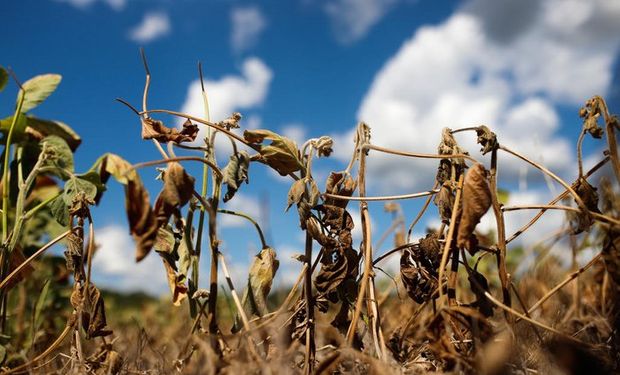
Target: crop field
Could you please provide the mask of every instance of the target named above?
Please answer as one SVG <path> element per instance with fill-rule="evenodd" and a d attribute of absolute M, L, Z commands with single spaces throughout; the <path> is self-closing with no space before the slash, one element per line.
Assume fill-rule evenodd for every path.
<path fill-rule="evenodd" d="M 443 129 L 434 154 L 420 153 L 413 149 L 392 149 L 373 142 L 372 124 L 358 123 L 353 140 L 354 148 L 347 166 L 320 179 L 313 174 L 313 160 L 329 157 L 339 145 L 329 136 L 308 139 L 302 144 L 268 129 L 244 128 L 240 112 L 225 119 L 210 119 L 208 94 L 202 86 L 203 117 L 164 109 L 149 109 L 151 74 L 145 52 L 141 52 L 146 75 L 141 104 L 116 99 L 135 116 L 135 139 L 151 143 L 157 159 L 132 164 L 117 154 L 105 153 L 87 170 L 75 171 L 75 152 L 80 143 L 79 135 L 65 124 L 32 116 L 29 112 L 48 98 L 62 81 L 58 74 L 39 75 L 23 81 L 8 69 L 0 68 L 0 91 L 10 84 L 17 87 L 15 110 L 0 121 L 3 136 L 0 277 L 0 372 L 4 374 L 216 374 L 315 374 L 425 374 L 429 373 L 498 374 L 608 374 L 620 372 L 620 162 L 617 140 L 620 122 L 603 97 L 583 98 L 576 147 L 576 180 L 566 181 L 542 164 L 503 144 L 490 125 Z M 170 291 L 164 300 L 140 293 L 126 294 L 98 288 L 92 261 L 98 250 L 92 209 L 106 199 L 106 186 L 115 183 L 123 185 L 128 229 L 135 242 L 135 261 L 160 257 Z M 281 257 L 265 236 L 259 218 L 219 206 L 231 200 L 250 183 L 250 175 L 264 172 L 254 166 L 262 163 L 291 183 L 287 196 L 281 197 L 305 242 L 304 253 L 297 255 L 298 273 L 292 285 L 274 285 Z M 375 177 L 366 167 L 377 154 L 390 154 L 397 158 L 423 158 L 435 164 L 434 183 L 423 191 L 397 196 L 368 196 L 367 186 Z M 519 159 L 561 190 L 552 200 L 529 205 L 508 205 L 502 187 L 502 161 L 506 158 Z M 230 214 L 252 223 L 244 229 L 256 234 L 261 244 L 240 286 L 229 273 L 230 255 L 220 251 L 218 224 Z M 565 215 L 557 230 L 528 248 L 516 248 L 513 242 L 557 209 Z M 378 251 L 368 204 L 380 204 L 395 219 L 378 243 L 391 243 L 389 250 Z M 161 190 L 148 191 L 140 175 L 144 169 L 158 170 Z M 527 211 L 530 220 L 516 231 L 509 231 L 510 211 Z M 231 146 L 228 160 L 216 160 L 216 138 L 228 139 Z M 362 242 L 354 242 L 351 206 L 360 209 Z M 605 152 L 582 156 L 582 142 L 588 137 L 601 144 Z M 398 260 L 399 268 L 392 279 L 381 278 L 383 261 Z M 419 211 L 406 212 L 399 202 L 417 199 L 424 202 Z M 477 224 L 488 211 L 494 220 L 493 229 L 482 231 Z M 438 226 L 418 229 L 424 213 L 432 214 Z M 465 139 L 475 140 L 481 153 L 463 148 Z M 181 127 L 164 123 L 161 116 L 181 118 Z M 194 176 L 185 166 L 198 163 L 202 172 Z M 564 259 L 549 251 L 553 243 L 561 247 Z M 523 261 L 532 264 L 525 272 L 515 272 Z M 586 157 L 598 158 L 591 168 L 584 167 Z M 208 273 L 201 272 L 200 264 L 209 264 Z M 206 129 L 205 138 L 198 137 L 199 129 Z M 63 248 L 61 255 L 48 249 Z"/>

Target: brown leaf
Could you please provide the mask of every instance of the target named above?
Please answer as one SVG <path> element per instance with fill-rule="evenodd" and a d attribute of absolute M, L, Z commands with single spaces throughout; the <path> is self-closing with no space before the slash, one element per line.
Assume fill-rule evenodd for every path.
<path fill-rule="evenodd" d="M 449 182 L 442 183 L 442 185 L 438 194 L 434 198 L 434 204 L 437 206 L 442 222 L 448 224 L 451 218 L 452 212 L 453 207 L 455 198 L 451 188 Z"/>
<path fill-rule="evenodd" d="M 104 300 L 99 291 L 92 283 L 89 283 L 87 297 L 84 301 L 82 316 L 82 322 L 84 330 L 87 332 L 87 338 L 106 336 L 112 333 L 112 331 L 107 329 L 106 330 L 107 324 L 105 312 Z"/>
<path fill-rule="evenodd" d="M 288 192 L 287 199 L 287 206 L 285 210 L 286 212 L 294 204 L 300 203 L 305 192 L 306 188 L 305 180 L 303 178 L 293 182 Z"/>
<path fill-rule="evenodd" d="M 488 127 L 482 125 L 476 128 L 477 137 L 477 141 L 482 147 L 481 151 L 484 156 L 487 153 L 496 149 L 499 145 L 497 141 L 496 134 L 491 131 Z"/>
<path fill-rule="evenodd" d="M 180 306 L 182 302 L 188 295 L 188 288 L 185 284 L 185 276 L 177 274 L 176 268 L 173 263 L 172 265 L 167 257 L 162 257 L 162 260 L 165 267 L 169 286 L 172 296 L 173 304 L 176 306 Z"/>
<path fill-rule="evenodd" d="M 163 176 L 164 186 L 155 203 L 154 210 L 158 223 L 158 227 L 168 222 L 172 214 L 188 203 L 192 196 L 194 191 L 194 185 L 195 179 L 187 173 L 180 163 L 174 162 L 170 162 Z"/>
<path fill-rule="evenodd" d="M 462 197 L 462 209 L 457 237 L 457 246 L 460 248 L 467 248 L 469 252 L 473 253 L 477 250 L 470 245 L 471 237 L 482 216 L 487 212 L 491 205 L 491 193 L 487 178 L 487 172 L 482 164 L 474 164 L 465 175 Z"/>
<path fill-rule="evenodd" d="M 358 275 L 358 268 L 359 256 L 356 251 L 349 247 L 340 246 L 330 251 L 325 248 L 321 260 L 321 268 L 315 279 L 315 285 L 319 293 L 326 295 L 340 287 L 346 279 L 355 280 Z"/>
<path fill-rule="evenodd" d="M 137 172 L 133 169 L 132 165 L 117 155 L 113 154 L 107 154 L 103 159 L 100 168 L 100 174 L 102 182 L 105 183 L 110 176 L 114 176 L 117 181 L 125 186 L 125 205 L 131 234 L 136 244 L 136 260 L 140 261 L 149 253 L 154 243 L 159 226 L 150 204 L 150 200 L 148 192 L 145 188 Z"/>
<path fill-rule="evenodd" d="M 243 182 L 248 183 L 249 180 L 248 173 L 250 158 L 249 154 L 245 151 L 240 151 L 235 154 L 231 155 L 229 162 L 222 171 L 223 177 L 223 183 L 227 185 L 227 191 L 223 199 L 226 202 L 233 198 L 234 195 L 240 187 Z"/>
<path fill-rule="evenodd" d="M 325 193 L 346 196 L 351 196 L 357 187 L 357 182 L 350 174 L 343 172 L 331 172 L 327 179 Z M 344 208 L 348 204 L 348 200 L 326 198 L 325 204 Z"/>
<path fill-rule="evenodd" d="M 146 117 L 141 120 L 142 126 L 142 139 L 155 139 L 160 142 L 173 142 L 177 143 L 194 141 L 198 133 L 198 126 L 192 123 L 189 119 L 182 125 L 182 129 L 180 132 L 176 129 L 166 127 L 161 121 Z"/>

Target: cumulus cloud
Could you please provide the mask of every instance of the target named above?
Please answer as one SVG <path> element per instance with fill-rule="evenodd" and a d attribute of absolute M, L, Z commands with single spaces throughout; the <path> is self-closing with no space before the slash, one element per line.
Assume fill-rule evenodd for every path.
<path fill-rule="evenodd" d="M 267 26 L 267 22 L 263 14 L 258 7 L 253 6 L 249 7 L 232 8 L 231 16 L 232 29 L 231 36 L 231 42 L 233 50 L 238 53 L 242 52 L 251 48 L 256 45 L 261 34 Z"/>
<path fill-rule="evenodd" d="M 147 43 L 164 36 L 170 32 L 171 28 L 168 14 L 161 12 L 146 13 L 140 24 L 136 25 L 129 33 L 129 38 L 134 41 L 140 43 Z"/>
<path fill-rule="evenodd" d="M 241 75 L 228 75 L 216 80 L 206 79 L 205 84 L 205 89 L 208 95 L 209 100 L 210 120 L 219 121 L 226 119 L 235 111 L 243 111 L 258 108 L 266 100 L 273 74 L 270 68 L 260 59 L 254 57 L 245 59 L 241 67 Z M 189 86 L 184 104 L 182 106 L 181 111 L 199 117 L 204 117 L 204 107 L 200 80 L 194 80 Z M 217 148 L 219 155 L 229 155 L 231 150 L 229 141 L 220 136 Z M 253 115 L 243 120 L 245 127 L 253 128 L 260 125 L 262 119 L 257 115 Z M 202 126 L 197 139 L 203 139 L 206 133 Z"/>
<path fill-rule="evenodd" d="M 330 18 L 335 35 L 338 41 L 345 44 L 351 43 L 362 39 L 370 30 L 377 23 L 391 10 L 398 0 L 331 0 L 326 3 L 324 7 L 324 11 Z"/>
<path fill-rule="evenodd" d="M 111 287 L 118 290 L 127 291 L 145 291 L 155 295 L 160 295 L 167 292 L 166 275 L 160 257 L 152 253 L 139 263 L 136 263 L 134 254 L 135 246 L 126 228 L 115 225 L 111 225 L 96 230 L 95 240 L 98 248 L 93 259 L 93 268 L 97 284 L 102 287 Z"/>
<path fill-rule="evenodd" d="M 485 1 L 479 0 L 457 11 L 441 24 L 419 28 L 385 64 L 375 77 L 358 110 L 357 117 L 371 126 L 373 143 L 403 150 L 435 152 L 442 127 L 453 128 L 485 124 L 493 128 L 502 143 L 521 151 L 532 159 L 543 162 L 554 171 L 563 172 L 574 164 L 573 146 L 556 132 L 560 128 L 556 105 L 581 103 L 594 94 L 606 94 L 612 77 L 612 65 L 620 40 L 620 24 L 610 21 L 620 16 L 620 6 L 613 6 L 604 1 L 590 2 L 577 19 L 564 23 L 557 20 L 577 10 L 575 3 L 570 1 L 550 1 L 536 6 L 540 13 L 530 24 L 515 22 L 498 43 L 498 36 L 488 34 L 496 25 L 488 25 L 486 18 L 494 16 L 493 8 L 486 13 L 475 10 Z M 386 191 L 429 188 L 436 166 L 436 162 L 397 158 L 372 152 L 368 160 L 369 172 L 375 177 L 370 181 L 386 181 L 381 187 Z M 348 161 L 353 144 L 351 132 L 335 135 L 337 157 Z M 512 158 L 502 157 L 502 178 L 518 175 L 523 163 Z M 469 150 L 478 150 L 471 133 L 457 136 Z"/>
<path fill-rule="evenodd" d="M 106 4 L 115 10 L 120 10 L 124 9 L 127 0 L 56 0 L 58 1 L 67 3 L 77 8 L 81 9 L 85 9 L 91 6 L 98 1 Z"/>

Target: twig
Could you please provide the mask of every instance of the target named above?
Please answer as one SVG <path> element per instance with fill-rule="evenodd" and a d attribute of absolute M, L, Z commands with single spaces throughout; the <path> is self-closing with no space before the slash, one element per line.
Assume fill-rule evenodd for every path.
<path fill-rule="evenodd" d="M 448 232 L 442 253 L 441 263 L 440 263 L 438 279 L 440 284 L 439 291 L 439 299 L 441 304 L 443 294 L 443 288 L 441 286 L 447 263 L 448 256 L 450 251 L 455 229 L 458 209 L 461 198 L 462 193 L 463 181 L 463 173 L 459 177 L 455 199 L 452 209 L 451 217 Z"/>
<path fill-rule="evenodd" d="M 40 255 L 48 249 L 63 239 L 72 232 L 68 230 L 52 240 L 43 246 L 34 253 L 22 263 L 18 266 L 5 278 L 0 282 L 0 289 L 3 289 L 10 281 L 14 277 L 19 274 L 21 270 L 29 264 Z"/>
<path fill-rule="evenodd" d="M 182 157 L 167 158 L 153 161 L 143 162 L 137 163 L 131 166 L 131 168 L 124 173 L 127 174 L 134 170 L 146 167 L 174 162 L 183 161 L 197 161 L 201 162 L 206 165 L 210 166 L 218 177 L 223 177 L 222 173 L 217 166 L 208 160 L 204 158 L 191 156 L 180 156 Z"/>
<path fill-rule="evenodd" d="M 568 283 L 576 278 L 588 269 L 598 261 L 602 256 L 601 252 L 594 257 L 584 266 L 571 273 L 561 282 L 548 292 L 541 298 L 531 307 L 527 311 L 528 314 L 530 314 L 537 309 L 547 300 L 557 292 Z"/>
<path fill-rule="evenodd" d="M 398 200 L 416 198 L 426 196 L 431 196 L 439 192 L 438 188 L 432 190 L 409 194 L 389 196 L 379 196 L 369 197 L 357 196 L 359 197 L 351 196 L 345 196 L 327 193 L 322 194 L 323 197 L 328 198 L 340 200 L 355 201 L 381 201 Z"/>
<path fill-rule="evenodd" d="M 511 242 L 523 233 L 537 221 L 546 211 L 546 209 L 543 209 L 526 224 L 518 230 L 509 238 L 506 241 L 507 244 Z M 588 178 L 609 161 L 610 159 L 609 157 L 605 157 L 603 160 L 598 163 L 585 174 L 584 178 Z M 553 205 L 563 199 L 569 194 L 569 190 L 565 190 L 555 198 L 548 203 L 549 205 Z M 576 188 L 578 181 L 572 184 L 573 189 Z"/>
<path fill-rule="evenodd" d="M 502 211 L 509 212 L 507 211 L 523 210 L 528 209 L 561 210 L 582 213 L 583 211 L 577 208 L 569 206 L 559 205 L 522 205 L 518 206 L 506 206 L 502 207 Z M 606 215 L 587 210 L 586 210 L 593 218 L 599 221 L 607 223 L 618 226 L 620 226 L 620 220 L 610 217 Z"/>
<path fill-rule="evenodd" d="M 429 195 L 425 202 L 423 206 L 414 220 L 413 220 L 408 229 L 407 236 L 407 242 L 410 242 L 413 229 L 422 217 L 426 211 L 433 197 L 432 195 Z M 436 190 L 438 188 L 439 184 L 436 180 L 432 190 Z"/>
<path fill-rule="evenodd" d="M 466 154 L 437 154 L 415 153 L 395 150 L 378 146 L 371 144 L 365 144 L 361 147 L 364 149 L 370 149 L 390 154 L 409 157 L 416 158 L 442 159 L 466 159 L 474 163 L 479 163 L 476 159 Z"/>
<path fill-rule="evenodd" d="M 268 247 L 267 243 L 266 243 L 264 235 L 259 225 L 253 218 L 248 215 L 241 212 L 233 211 L 232 210 L 218 209 L 217 212 L 222 213 L 228 214 L 244 218 L 252 223 L 255 227 L 259 235 L 262 246 L 263 249 Z"/>

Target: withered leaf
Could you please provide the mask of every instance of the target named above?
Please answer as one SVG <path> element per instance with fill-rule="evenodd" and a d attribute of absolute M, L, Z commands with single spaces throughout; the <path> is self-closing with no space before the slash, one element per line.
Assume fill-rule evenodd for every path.
<path fill-rule="evenodd" d="M 580 177 L 576 182 L 575 191 L 582 200 L 589 211 L 600 213 L 598 206 L 599 197 L 596 188 L 589 184 L 589 183 L 584 177 Z M 593 222 L 592 218 L 588 215 L 571 211 L 567 211 L 566 214 L 573 234 L 578 234 L 589 229 L 592 226 Z"/>
<path fill-rule="evenodd" d="M 88 290 L 87 297 L 84 301 L 82 316 L 83 327 L 87 334 L 88 338 L 107 336 L 113 332 L 107 328 L 107 324 L 105 312 L 104 300 L 99 291 L 91 282 L 88 286 Z"/>
<path fill-rule="evenodd" d="M 431 260 L 426 258 L 419 252 L 416 253 L 411 247 L 402 252 L 400 260 L 400 269 L 401 279 L 405 287 L 410 298 L 419 304 L 426 302 L 432 297 L 433 292 L 437 289 L 438 285 L 437 279 L 438 277 L 436 270 L 426 266 L 432 264 Z"/>
<path fill-rule="evenodd" d="M 223 128 L 225 128 L 229 130 L 234 128 L 235 129 L 239 128 L 239 122 L 242 118 L 242 115 L 238 112 L 233 112 L 230 117 L 216 124 Z"/>
<path fill-rule="evenodd" d="M 478 309 L 485 317 L 489 317 L 493 315 L 493 310 L 494 306 L 488 298 L 486 297 L 485 292 L 489 292 L 489 286 L 487 281 L 485 277 L 475 269 L 469 269 L 468 280 L 470 284 L 470 290 L 474 293 L 476 297 L 476 301 L 472 305 Z"/>
<path fill-rule="evenodd" d="M 180 306 L 182 302 L 188 295 L 188 288 L 186 284 L 185 285 L 186 278 L 183 274 L 178 274 L 175 265 L 171 263 L 168 258 L 162 256 L 162 260 L 167 274 L 168 284 L 172 294 L 172 298 L 174 306 Z"/>
<path fill-rule="evenodd" d="M 180 163 L 172 162 L 168 164 L 163 176 L 164 184 L 163 188 L 156 200 L 154 210 L 158 223 L 158 227 L 168 222 L 171 215 L 189 202 L 193 194 L 195 179 L 187 173 Z"/>
<path fill-rule="evenodd" d="M 451 218 L 455 197 L 452 191 L 450 183 L 446 181 L 447 182 L 443 183 L 439 191 L 434 198 L 434 204 L 437 206 L 442 222 L 448 224 Z"/>
<path fill-rule="evenodd" d="M 279 266 L 279 261 L 276 253 L 274 249 L 270 247 L 265 247 L 255 256 L 250 267 L 247 286 L 243 294 L 242 303 L 244 310 L 251 315 L 262 316 L 268 313 L 267 301 L 267 297 L 271 289 L 274 278 Z M 240 317 L 236 315 L 235 324 L 232 331 L 237 332 L 241 327 Z"/>
<path fill-rule="evenodd" d="M 351 196 L 357 187 L 357 182 L 349 173 L 341 172 L 331 172 L 327 179 L 325 193 L 346 196 Z M 331 205 L 344 208 L 348 204 L 348 200 L 334 199 L 328 198 L 324 201 L 326 205 Z"/>
<path fill-rule="evenodd" d="M 487 153 L 496 149 L 499 145 L 497 139 L 496 134 L 492 132 L 489 128 L 484 125 L 482 125 L 476 128 L 477 137 L 477 141 L 482 147 L 481 151 L 483 155 L 487 154 Z"/>
<path fill-rule="evenodd" d="M 178 143 L 194 141 L 198 133 L 198 126 L 192 123 L 189 119 L 184 123 L 183 123 L 181 131 L 171 128 L 165 126 L 162 121 L 156 120 L 148 117 L 141 119 L 142 127 L 142 139 L 154 139 L 160 142 L 173 142 Z"/>
<path fill-rule="evenodd" d="M 319 157 L 329 157 L 333 151 L 332 147 L 333 145 L 333 138 L 326 136 L 321 136 L 321 137 L 311 142 L 312 146 L 316 149 Z"/>
<path fill-rule="evenodd" d="M 305 179 L 302 178 L 293 182 L 288 192 L 286 212 L 294 204 L 298 204 L 301 200 L 305 192 L 306 188 Z"/>
<path fill-rule="evenodd" d="M 222 172 L 223 174 L 223 183 L 227 185 L 227 191 L 223 199 L 226 202 L 233 198 L 234 195 L 238 190 L 243 182 L 248 183 L 249 180 L 248 173 L 250 158 L 249 154 L 245 151 L 240 151 L 235 154 L 231 155 L 228 163 Z"/>
<path fill-rule="evenodd" d="M 460 248 L 467 248 L 469 252 L 473 253 L 477 250 L 470 245 L 472 235 L 482 216 L 487 212 L 491 205 L 491 193 L 487 178 L 487 172 L 483 165 L 478 163 L 471 167 L 465 176 L 462 197 L 463 202 L 457 236 L 457 246 Z"/>
<path fill-rule="evenodd" d="M 350 247 L 340 246 L 330 251 L 325 248 L 321 260 L 321 268 L 315 279 L 315 285 L 319 293 L 326 295 L 335 290 L 347 279 L 351 279 L 355 280 L 358 274 L 359 254 Z"/>
<path fill-rule="evenodd" d="M 299 151 L 295 142 L 288 138 L 264 129 L 259 129 L 255 130 L 248 130 L 244 131 L 244 137 L 247 142 L 255 144 L 262 144 L 266 139 L 273 141 L 268 145 L 261 145 L 259 151 L 260 157 L 259 161 L 270 166 L 283 176 L 300 170 L 304 168 Z"/>

